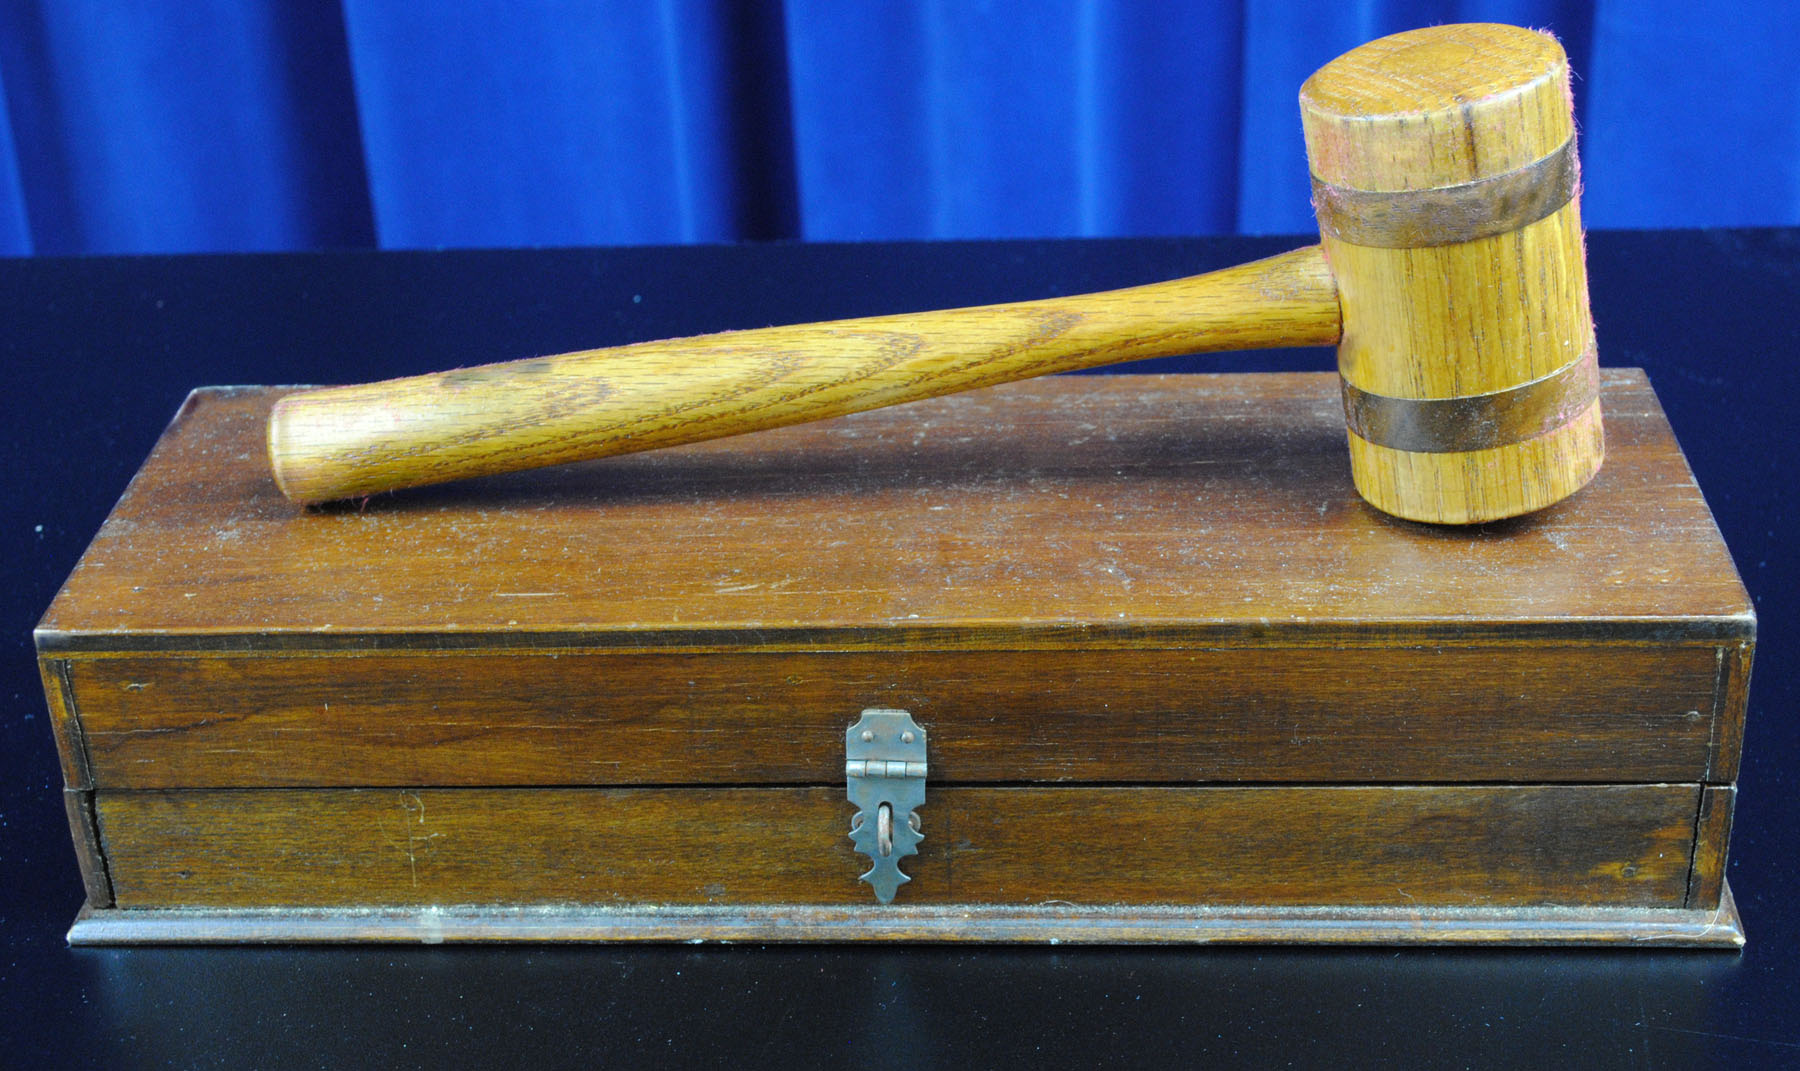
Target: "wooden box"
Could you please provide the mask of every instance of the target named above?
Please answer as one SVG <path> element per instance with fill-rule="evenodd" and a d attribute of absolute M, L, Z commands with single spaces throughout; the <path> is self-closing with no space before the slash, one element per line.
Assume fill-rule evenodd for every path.
<path fill-rule="evenodd" d="M 492 939 L 1483 942 L 1735 945 L 1742 934 L 1723 876 L 1755 626 L 1750 603 L 1644 375 L 1609 369 L 1603 386 L 1610 459 L 1592 487 L 1531 518 L 1469 529 L 1420 526 L 1374 512 L 1351 490 L 1337 380 L 1329 375 L 1067 377 L 1020 384 L 747 437 L 302 511 L 276 494 L 263 454 L 264 416 L 278 389 L 208 388 L 191 396 L 49 610 L 36 635 L 88 900 L 73 942 Z M 876 902 L 849 834 L 845 730 L 869 707 L 908 710 L 928 735 L 924 838 L 891 905 Z"/>

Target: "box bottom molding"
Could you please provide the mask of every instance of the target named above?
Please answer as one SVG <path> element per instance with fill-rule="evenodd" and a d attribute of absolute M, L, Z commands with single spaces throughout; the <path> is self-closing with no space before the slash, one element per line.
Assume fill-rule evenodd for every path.
<path fill-rule="evenodd" d="M 67 936 L 71 945 L 301 943 L 518 943 L 522 942 L 669 943 L 828 943 L 885 942 L 1091 944 L 1535 945 L 1742 948 L 1745 933 L 1728 884 L 1716 909 L 1541 906 L 1509 908 L 1284 907 L 1015 905 L 859 906 L 784 904 L 743 906 L 571 905 L 509 907 L 169 909 L 84 907 Z"/>

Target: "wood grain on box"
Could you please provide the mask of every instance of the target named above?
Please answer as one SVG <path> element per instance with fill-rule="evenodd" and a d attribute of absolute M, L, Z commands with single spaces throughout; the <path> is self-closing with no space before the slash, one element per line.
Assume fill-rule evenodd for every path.
<path fill-rule="evenodd" d="M 1718 903 L 1724 891 L 1726 862 L 1737 789 L 1734 785 L 1703 785 L 1696 825 L 1694 861 L 1686 905 L 1702 907 Z"/>
<path fill-rule="evenodd" d="M 1742 937 L 1723 872 L 1755 625 L 1749 602 L 1642 373 L 1608 371 L 1609 466 L 1583 493 L 1529 518 L 1456 531 L 1393 520 L 1362 503 L 1341 477 L 1345 449 L 1335 376 L 1075 377 L 1032 382 L 746 437 L 308 511 L 283 501 L 260 462 L 260 426 L 277 389 L 208 389 L 190 398 L 48 612 L 37 638 L 91 904 L 72 940 L 741 939 L 1511 941 L 1735 945 Z M 924 845 L 894 906 L 874 905 L 849 840 L 842 733 L 863 706 L 909 708 L 931 735 Z"/>
<path fill-rule="evenodd" d="M 1692 857 L 1697 785 L 1492 787 L 946 787 L 932 792 L 923 811 L 925 838 L 902 893 L 904 903 L 1123 903 L 1684 906 Z M 677 788 L 632 789 L 215 790 L 102 794 L 98 800 L 119 907 L 337 906 L 450 903 L 868 903 L 847 833 L 850 810 L 841 788 Z"/>
<path fill-rule="evenodd" d="M 71 665 L 98 782 L 107 788 L 816 782 L 841 769 L 844 715 L 873 705 L 908 708 L 934 733 L 933 777 L 942 781 L 1698 781 L 1705 778 L 1715 735 L 1716 647 L 1601 647 L 1054 651 L 724 652 L 706 655 L 618 652 L 381 654 L 355 658 L 156 656 L 78 660 Z M 1351 663 L 1360 686 L 1344 687 Z"/>
<path fill-rule="evenodd" d="M 1530 517 L 1464 530 L 1413 524 L 1372 511 L 1343 479 L 1345 446 L 1337 378 L 1328 374 L 1065 377 L 1002 387 L 751 436 L 387 496 L 358 505 L 304 512 L 279 496 L 260 458 L 262 425 L 276 392 L 258 388 L 199 392 L 190 399 L 47 614 L 39 637 L 46 650 L 344 648 L 459 645 L 881 645 L 984 647 L 1182 646 L 1281 642 L 1307 645 L 1440 643 L 1447 636 L 1535 641 L 1567 636 L 1650 643 L 1743 638 L 1751 611 L 1729 557 L 1641 371 L 1605 372 L 1610 454 L 1606 474 L 1572 500 Z"/>

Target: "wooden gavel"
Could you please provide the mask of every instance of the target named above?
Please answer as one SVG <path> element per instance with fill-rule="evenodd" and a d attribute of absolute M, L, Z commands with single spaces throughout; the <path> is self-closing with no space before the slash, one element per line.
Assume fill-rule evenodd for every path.
<path fill-rule="evenodd" d="M 1350 51 L 1309 77 L 1299 94 L 1322 244 L 1198 277 L 1076 297 L 715 334 L 523 360 L 365 385 L 310 390 L 285 397 L 270 415 L 269 446 L 275 481 L 291 500 L 307 503 L 687 443 L 824 418 L 1042 375 L 1161 356 L 1277 346 L 1337 344 L 1353 477 L 1359 492 L 1377 508 L 1410 520 L 1467 524 L 1527 513 L 1572 495 L 1598 471 L 1603 455 L 1596 352 L 1587 294 L 1567 58 L 1552 36 L 1515 27 L 1483 24 L 1433 27 L 1387 37 Z"/>

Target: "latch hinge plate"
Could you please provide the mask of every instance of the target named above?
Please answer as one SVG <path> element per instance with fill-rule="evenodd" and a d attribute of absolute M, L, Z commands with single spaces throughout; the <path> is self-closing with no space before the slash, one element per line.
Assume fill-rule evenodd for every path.
<path fill-rule="evenodd" d="M 860 878 L 871 885 L 880 903 L 891 903 L 900 885 L 912 880 L 897 866 L 901 858 L 917 853 L 917 846 L 923 838 L 917 809 L 924 804 L 927 770 L 925 733 L 906 710 L 866 709 L 846 733 L 846 777 L 849 800 L 858 808 L 849 834 L 857 851 L 869 856 L 873 864 Z"/>

